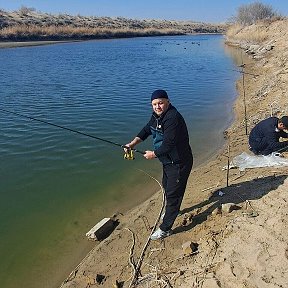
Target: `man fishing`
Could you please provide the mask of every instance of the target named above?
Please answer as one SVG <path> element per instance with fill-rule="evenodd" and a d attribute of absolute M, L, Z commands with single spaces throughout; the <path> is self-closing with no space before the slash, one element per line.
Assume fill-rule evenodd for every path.
<path fill-rule="evenodd" d="M 279 142 L 280 137 L 284 138 L 288 138 L 288 133 L 282 130 L 288 130 L 288 116 L 284 116 L 279 119 L 276 117 L 271 117 L 261 121 L 252 129 L 249 136 L 249 140 L 250 150 L 255 154 L 267 155 L 273 152 L 279 152 L 288 151 L 288 141 Z"/>
<path fill-rule="evenodd" d="M 163 166 L 163 175 L 162 182 L 165 193 L 166 202 L 165 213 L 161 225 L 151 236 L 151 240 L 155 240 L 164 238 L 172 234 L 172 226 L 179 212 L 186 187 L 187 181 L 191 171 L 193 163 L 193 158 L 191 148 L 189 144 L 189 137 L 185 121 L 182 116 L 171 103 L 165 90 L 155 90 L 151 96 L 151 101 L 153 112 L 150 120 L 133 140 L 129 143 L 125 145 L 132 149 L 138 144 L 145 140 L 152 134 L 154 150 L 145 151 L 144 157 L 149 160 L 157 157 Z"/>

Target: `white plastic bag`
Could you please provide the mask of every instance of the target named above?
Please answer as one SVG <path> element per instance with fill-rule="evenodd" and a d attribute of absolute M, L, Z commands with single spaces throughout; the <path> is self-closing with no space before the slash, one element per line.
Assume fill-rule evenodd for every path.
<path fill-rule="evenodd" d="M 249 155 L 248 153 L 244 152 L 243 153 L 233 158 L 233 164 L 238 167 L 240 171 L 244 171 L 247 168 L 251 168 L 270 167 L 279 166 L 283 167 L 284 166 L 288 166 L 288 159 L 281 157 L 277 156 L 280 154 L 274 153 L 266 156 L 262 155 L 257 156 L 255 155 Z"/>

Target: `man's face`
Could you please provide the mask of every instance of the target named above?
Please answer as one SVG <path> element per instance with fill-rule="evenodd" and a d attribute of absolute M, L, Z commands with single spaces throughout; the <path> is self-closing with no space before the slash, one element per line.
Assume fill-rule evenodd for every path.
<path fill-rule="evenodd" d="M 281 130 L 288 130 L 287 127 L 285 127 L 283 123 L 279 122 L 278 125 L 278 129 Z"/>
<path fill-rule="evenodd" d="M 165 112 L 166 112 L 169 106 L 169 102 L 170 103 L 168 99 L 164 98 L 157 98 L 159 99 L 154 99 L 152 102 L 152 107 L 154 112 L 159 116 L 163 114 Z"/>

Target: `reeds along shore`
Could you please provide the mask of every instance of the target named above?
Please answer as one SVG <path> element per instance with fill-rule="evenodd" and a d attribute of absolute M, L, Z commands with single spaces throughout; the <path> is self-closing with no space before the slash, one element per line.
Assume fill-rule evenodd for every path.
<path fill-rule="evenodd" d="M 128 19 L 120 17 L 115 18 L 105 17 L 99 17 L 73 16 L 65 14 L 54 15 L 35 11 L 30 8 L 22 8 L 17 11 L 11 12 L 0 10 L 0 41 L 23 41 L 54 40 L 77 40 L 132 37 L 145 36 L 178 35 L 193 33 L 224 33 L 226 25 L 215 25 L 197 22 L 187 21 L 148 20 L 140 20 Z"/>
<path fill-rule="evenodd" d="M 79 27 L 65 26 L 61 27 L 55 26 L 41 27 L 34 25 L 30 26 L 22 25 L 18 25 L 5 28 L 0 31 L 0 39 L 6 41 L 39 41 L 43 40 L 47 41 L 58 40 L 84 40 L 95 39 L 118 38 L 127 38 L 131 37 L 152 36 L 177 35 L 181 35 L 185 33 L 178 30 L 168 29 L 164 29 L 160 30 L 156 29 L 126 29 L 128 28 L 119 29 L 91 28 Z"/>

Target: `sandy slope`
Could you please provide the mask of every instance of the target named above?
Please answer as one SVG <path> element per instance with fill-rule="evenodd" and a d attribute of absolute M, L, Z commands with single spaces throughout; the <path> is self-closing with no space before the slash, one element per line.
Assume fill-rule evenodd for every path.
<path fill-rule="evenodd" d="M 226 187 L 227 171 L 221 169 L 227 164 L 227 147 L 224 147 L 222 152 L 208 163 L 192 172 L 188 185 L 183 205 L 183 215 L 179 216 L 174 226 L 174 235 L 161 241 L 150 242 L 144 257 L 141 269 L 140 282 L 136 287 L 204 287 L 208 288 L 219 287 L 225 288 L 256 287 L 288 287 L 288 221 L 287 215 L 288 187 L 288 168 L 269 168 L 251 169 L 241 173 L 237 168 L 229 171 L 229 187 Z M 240 95 L 235 106 L 236 118 L 234 124 L 228 131 L 230 159 L 244 151 L 248 152 L 245 123 L 249 132 L 256 122 L 278 111 L 288 114 L 288 96 L 287 91 L 288 27 L 287 19 L 269 24 L 261 24 L 261 31 L 266 31 L 267 39 L 258 47 L 242 42 L 242 46 L 254 53 L 256 60 L 246 61 L 245 72 L 260 76 L 244 75 L 245 101 L 247 105 L 247 120 L 245 122 L 242 77 L 237 84 Z M 135 236 L 135 247 L 132 254 L 137 261 L 160 209 L 162 199 L 161 192 L 125 215 L 118 217 L 120 224 L 111 236 L 97 245 L 63 284 L 64 288 L 78 287 L 129 287 L 133 271 L 129 261 L 129 255 L 133 242 L 132 233 L 125 228 L 131 229 Z M 222 204 L 231 202 L 237 204 L 240 208 L 229 213 L 211 213 Z M 198 244 L 198 250 L 190 255 L 183 255 L 182 243 L 190 241 Z M 252 26 L 241 31 L 244 38 L 257 30 L 259 26 Z M 97 274 L 105 277 L 100 285 L 96 280 Z M 226 193 L 219 197 L 219 191 Z"/>

